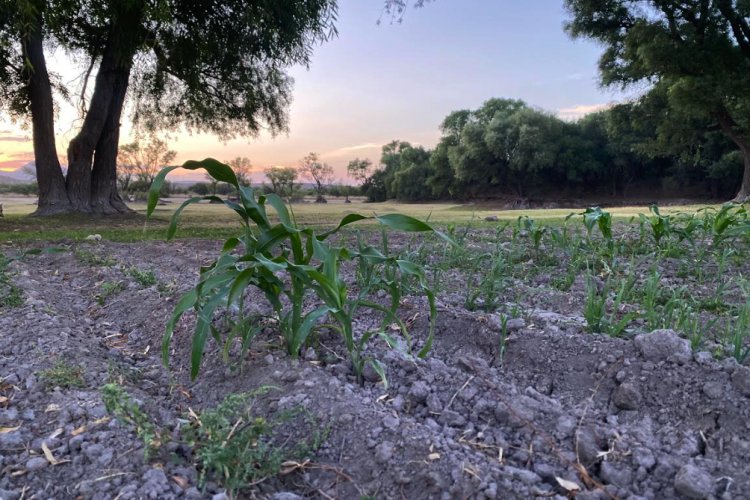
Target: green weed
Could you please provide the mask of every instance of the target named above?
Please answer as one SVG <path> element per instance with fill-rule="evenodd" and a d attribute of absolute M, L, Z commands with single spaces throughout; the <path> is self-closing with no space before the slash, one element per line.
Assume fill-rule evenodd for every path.
<path fill-rule="evenodd" d="M 299 410 L 283 413 L 273 420 L 254 415 L 253 405 L 255 398 L 270 389 L 263 388 L 254 392 L 229 395 L 217 408 L 192 415 L 191 424 L 182 431 L 186 441 L 194 450 L 194 454 L 200 467 L 200 483 L 204 484 L 208 478 L 214 478 L 226 488 L 230 496 L 279 472 L 284 461 L 302 459 L 321 445 L 327 437 L 327 429 L 319 430 L 317 421 Z M 313 429 L 308 438 L 300 441 L 295 448 L 286 447 L 274 433 L 280 425 L 300 417 L 306 418 L 305 426 Z"/>
<path fill-rule="evenodd" d="M 144 270 L 134 266 L 131 266 L 125 270 L 125 274 L 131 277 L 143 288 L 148 288 L 158 283 L 154 273 L 150 270 Z"/>
<path fill-rule="evenodd" d="M 75 258 L 80 262 L 87 265 L 95 267 L 111 267 L 116 265 L 117 261 L 112 257 L 98 254 L 88 250 L 76 249 L 74 253 Z"/>
<path fill-rule="evenodd" d="M 138 403 L 119 385 L 115 383 L 109 383 L 102 386 L 101 391 L 102 399 L 108 412 L 113 414 L 117 419 L 126 424 L 131 425 L 135 428 L 136 435 L 144 442 L 144 457 L 149 458 L 150 454 L 159 450 L 163 442 L 162 431 L 155 425 L 150 416 L 143 411 Z"/>
<path fill-rule="evenodd" d="M 104 281 L 99 286 L 99 291 L 96 295 L 96 299 L 99 305 L 104 305 L 109 298 L 117 294 L 123 290 L 123 286 L 122 282 Z"/>
<path fill-rule="evenodd" d="M 62 359 L 58 359 L 51 368 L 38 372 L 39 377 L 41 382 L 48 388 L 60 387 L 65 389 L 70 388 L 81 388 L 85 386 L 84 371 L 83 367 L 69 363 Z"/>

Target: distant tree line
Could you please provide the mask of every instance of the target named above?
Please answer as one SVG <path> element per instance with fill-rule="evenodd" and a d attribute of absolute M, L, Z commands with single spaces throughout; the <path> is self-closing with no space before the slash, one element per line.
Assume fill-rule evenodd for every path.
<path fill-rule="evenodd" d="M 650 197 L 683 197 L 731 198 L 740 187 L 743 168 L 742 154 L 730 139 L 708 123 L 680 120 L 677 124 L 670 116 L 666 92 L 657 87 L 637 101 L 616 105 L 572 122 L 564 121 L 552 114 L 532 107 L 520 100 L 490 99 L 477 110 L 461 110 L 450 113 L 441 124 L 442 138 L 433 150 L 400 141 L 394 141 L 382 147 L 380 166 L 363 179 L 362 192 L 371 201 L 394 199 L 403 201 L 464 200 L 504 197 L 558 199 L 562 197 L 599 196 L 629 198 Z"/>

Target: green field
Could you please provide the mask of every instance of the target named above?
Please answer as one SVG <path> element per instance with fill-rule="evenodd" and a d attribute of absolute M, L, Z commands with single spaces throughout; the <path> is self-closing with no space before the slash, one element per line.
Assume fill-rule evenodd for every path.
<path fill-rule="evenodd" d="M 82 239 L 91 234 L 100 234 L 103 238 L 115 241 L 127 241 L 162 238 L 169 219 L 183 199 L 171 199 L 168 204 L 157 207 L 154 218 L 146 222 L 146 203 L 133 203 L 129 205 L 136 213 L 126 216 L 107 217 L 97 216 L 67 216 L 38 218 L 29 216 L 34 210 L 34 199 L 18 197 L 1 200 L 5 216 L 0 221 L 0 241 L 7 242 L 37 240 Z M 414 204 L 393 202 L 369 203 L 356 199 L 350 204 L 344 204 L 342 200 L 334 199 L 328 204 L 301 203 L 293 204 L 292 209 L 297 220 L 301 225 L 333 226 L 346 214 L 359 213 L 364 215 L 402 213 L 429 221 L 439 226 L 451 224 L 494 227 L 498 222 L 485 222 L 486 217 L 495 216 L 502 221 L 512 221 L 524 216 L 551 224 L 559 223 L 571 213 L 581 212 L 585 207 L 578 208 L 511 210 L 503 209 L 488 203 L 434 203 Z M 182 216 L 177 237 L 222 238 L 237 231 L 237 217 L 233 212 L 219 204 L 201 204 L 188 207 Z M 648 206 L 627 206 L 608 209 L 616 220 L 626 221 L 648 211 Z M 709 205 L 681 205 L 661 208 L 664 214 L 680 212 L 692 213 Z"/>

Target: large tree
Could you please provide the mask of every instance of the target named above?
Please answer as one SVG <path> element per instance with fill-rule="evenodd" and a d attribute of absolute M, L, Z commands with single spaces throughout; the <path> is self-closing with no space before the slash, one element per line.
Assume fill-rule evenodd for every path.
<path fill-rule="evenodd" d="M 116 162 L 121 121 L 126 102 L 131 106 L 133 123 L 149 129 L 185 127 L 189 130 L 210 132 L 225 137 L 256 135 L 264 126 L 274 133 L 287 129 L 286 110 L 291 98 L 291 81 L 284 69 L 294 64 L 308 65 L 314 45 L 335 33 L 336 0 L 298 0 L 282 2 L 235 0 L 216 1 L 196 0 L 140 0 L 97 2 L 78 0 L 0 0 L 0 106 L 18 118 L 31 118 L 36 164 L 40 187 L 38 215 L 72 211 L 108 213 L 127 211 L 116 188 Z M 54 80 L 46 69 L 44 46 L 60 46 L 90 67 L 81 83 L 82 112 L 80 129 L 68 146 L 68 172 L 64 177 L 57 155 L 54 138 Z"/>
<path fill-rule="evenodd" d="M 623 86 L 653 84 L 665 88 L 669 106 L 669 121 L 682 122 L 705 120 L 712 123 L 736 144 L 744 159 L 743 179 L 735 200 L 744 201 L 750 200 L 750 2 L 742 0 L 638 0 L 565 0 L 572 17 L 566 28 L 574 37 L 588 37 L 598 40 L 606 47 L 599 64 L 603 84 Z"/>

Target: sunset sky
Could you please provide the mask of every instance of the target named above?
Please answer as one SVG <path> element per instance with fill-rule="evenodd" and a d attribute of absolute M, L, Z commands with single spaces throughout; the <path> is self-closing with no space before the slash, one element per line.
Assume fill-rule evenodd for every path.
<path fill-rule="evenodd" d="M 169 134 L 169 142 L 179 161 L 213 156 L 223 161 L 236 156 L 248 156 L 258 171 L 273 165 L 294 165 L 311 150 L 336 168 L 338 178 L 344 179 L 346 163 L 356 157 L 368 157 L 377 163 L 382 145 L 396 138 L 432 147 L 440 136 L 438 125 L 447 114 L 458 109 L 475 108 L 491 97 L 518 98 L 570 120 L 626 97 L 613 90 L 598 87 L 595 64 L 601 49 L 587 41 L 573 41 L 562 31 L 566 15 L 561 0 L 437 0 L 420 9 L 408 9 L 402 23 L 391 23 L 389 18 L 381 18 L 382 0 L 340 0 L 337 38 L 317 48 L 310 68 L 293 68 L 290 73 L 295 77 L 294 100 L 290 110 L 290 129 L 288 135 L 238 139 L 225 143 L 210 135 Z M 13 170 L 33 159 L 30 135 L 3 116 L 0 120 L 0 171 Z M 79 91 L 83 64 L 71 62 L 62 52 L 48 55 L 51 69 L 60 73 L 74 95 Z M 64 105 L 56 122 L 58 153 L 63 155 L 68 142 L 76 131 L 76 110 Z M 131 127 L 125 122 L 121 143 L 130 142 Z"/>

